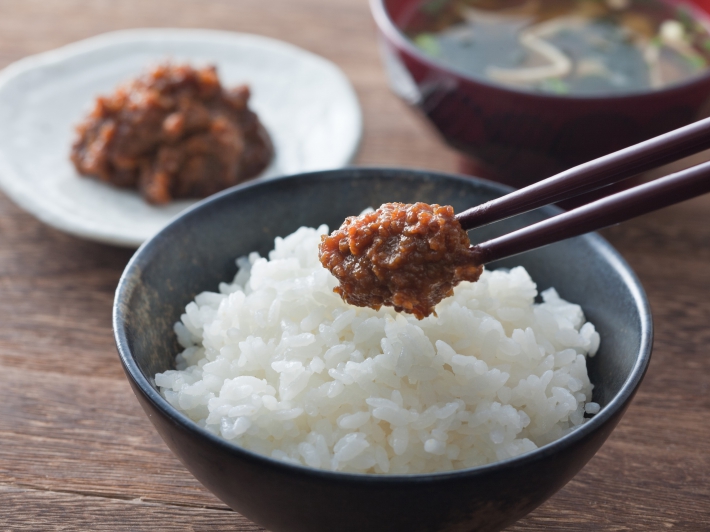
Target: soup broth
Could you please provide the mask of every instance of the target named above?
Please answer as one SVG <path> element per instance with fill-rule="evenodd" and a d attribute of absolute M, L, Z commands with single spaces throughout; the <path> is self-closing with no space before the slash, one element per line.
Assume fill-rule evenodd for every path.
<path fill-rule="evenodd" d="M 578 95 L 621 93 L 659 89 L 682 82 L 704 72 L 710 63 L 710 34 L 708 22 L 689 6 L 656 0 L 425 0 L 412 14 L 403 26 L 404 32 L 424 53 L 462 72 L 500 84 L 541 92 Z"/>

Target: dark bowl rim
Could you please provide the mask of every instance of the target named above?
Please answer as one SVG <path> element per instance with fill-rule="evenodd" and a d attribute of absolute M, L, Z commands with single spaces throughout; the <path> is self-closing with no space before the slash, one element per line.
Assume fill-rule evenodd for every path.
<path fill-rule="evenodd" d="M 391 18 L 385 4 L 386 0 L 368 0 L 372 15 L 378 28 L 386 37 L 415 58 L 429 67 L 444 71 L 452 74 L 467 82 L 519 96 L 548 101 L 565 101 L 582 102 L 617 101 L 621 102 L 649 97 L 658 97 L 676 92 L 681 92 L 695 85 L 700 85 L 704 82 L 710 81 L 710 66 L 701 74 L 692 77 L 682 82 L 670 85 L 660 89 L 638 90 L 615 94 L 585 95 L 542 93 L 528 91 L 505 85 L 491 82 L 483 78 L 479 78 L 435 60 L 425 54 L 409 40 Z M 701 9 L 697 4 L 697 0 L 690 0 L 693 9 Z M 706 13 L 706 18 L 710 19 L 710 13 Z"/>
<path fill-rule="evenodd" d="M 488 474 L 499 469 L 513 468 L 548 457 L 580 441 L 603 426 L 628 404 L 641 382 L 649 365 L 653 341 L 653 326 L 650 306 L 644 290 L 634 272 L 616 250 L 596 232 L 578 237 L 586 240 L 596 252 L 600 253 L 621 276 L 629 288 L 639 313 L 642 342 L 633 367 L 619 391 L 605 407 L 579 428 L 555 441 L 523 455 L 476 467 L 442 472 L 397 475 L 338 472 L 318 469 L 286 462 L 242 448 L 206 430 L 169 404 L 154 388 L 138 366 L 128 346 L 126 330 L 126 313 L 123 303 L 132 293 L 132 279 L 140 275 L 142 262 L 150 255 L 151 250 L 159 241 L 170 237 L 170 233 L 176 225 L 225 198 L 253 188 L 278 186 L 281 181 L 299 179 L 321 180 L 326 179 L 349 179 L 352 172 L 376 174 L 382 173 L 416 175 L 426 179 L 459 181 L 466 183 L 475 183 L 504 194 L 513 191 L 510 187 L 479 178 L 418 169 L 374 166 L 370 167 L 349 167 L 333 170 L 324 170 L 258 180 L 236 186 L 202 200 L 182 213 L 138 249 L 127 264 L 116 288 L 113 310 L 113 323 L 114 337 L 121 362 L 127 375 L 156 409 L 184 430 L 190 431 L 231 453 L 267 469 L 273 469 L 308 477 L 315 477 L 334 482 L 389 484 L 432 482 L 442 482 Z M 542 208 L 553 215 L 562 212 L 558 207 L 550 206 Z"/>

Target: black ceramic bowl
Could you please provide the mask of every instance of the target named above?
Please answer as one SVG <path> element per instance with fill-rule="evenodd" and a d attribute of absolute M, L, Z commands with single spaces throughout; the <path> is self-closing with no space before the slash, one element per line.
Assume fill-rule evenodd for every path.
<path fill-rule="evenodd" d="M 507 188 L 484 181 L 419 171 L 388 169 L 349 169 L 300 175 L 244 185 L 209 198 L 185 213 L 140 248 L 125 269 L 117 290 L 114 309 L 114 332 L 121 360 L 136 397 L 165 442 L 198 480 L 236 511 L 274 532 L 393 531 L 441 531 L 500 530 L 531 511 L 567 483 L 594 455 L 621 418 L 640 383 L 649 362 L 652 340 L 652 325 L 647 299 L 634 274 L 608 243 L 593 233 L 509 259 L 493 266 L 525 265 L 540 289 L 555 286 L 563 298 L 581 304 L 588 318 L 595 324 L 603 340 L 598 354 L 589 360 L 590 378 L 595 385 L 594 400 L 602 405 L 602 410 L 581 428 L 555 442 L 523 456 L 478 468 L 435 474 L 387 476 L 336 473 L 295 466 L 247 451 L 208 433 L 168 404 L 157 392 L 152 377 L 172 367 L 179 349 L 172 328 L 186 305 L 201 291 L 216 289 L 220 281 L 232 280 L 236 268 L 234 258 L 255 250 L 265 255 L 273 246 L 273 237 L 290 234 L 301 225 L 337 227 L 345 217 L 388 201 L 451 204 L 458 211 L 507 193 Z M 557 209 L 547 208 L 469 233 L 475 241 L 554 215 Z"/>

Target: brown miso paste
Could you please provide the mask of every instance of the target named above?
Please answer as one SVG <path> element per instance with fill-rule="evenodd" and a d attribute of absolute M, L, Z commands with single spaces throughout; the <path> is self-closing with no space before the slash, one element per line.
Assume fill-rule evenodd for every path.
<path fill-rule="evenodd" d="M 144 198 L 152 204 L 165 204 L 175 199 L 204 197 L 257 176 L 268 166 L 273 154 L 271 140 L 255 113 L 248 106 L 251 91 L 244 85 L 228 89 L 221 85 L 214 65 L 198 69 L 188 66 L 167 63 L 154 68 L 147 73 L 122 85 L 111 95 L 97 98 L 93 110 L 77 128 L 78 136 L 72 148 L 71 159 L 79 173 L 120 187 L 138 189 Z"/>
<path fill-rule="evenodd" d="M 328 236 L 324 235 L 320 247 L 320 261 L 340 282 L 334 290 L 347 302 L 353 305 L 378 309 L 383 305 L 394 307 L 397 311 L 410 313 L 421 319 L 431 314 L 442 299 L 453 294 L 453 288 L 462 281 L 477 281 L 483 270 L 470 248 L 468 236 L 454 216 L 453 207 L 418 203 L 413 204 L 387 203 L 374 212 L 347 218 L 341 227 Z"/>

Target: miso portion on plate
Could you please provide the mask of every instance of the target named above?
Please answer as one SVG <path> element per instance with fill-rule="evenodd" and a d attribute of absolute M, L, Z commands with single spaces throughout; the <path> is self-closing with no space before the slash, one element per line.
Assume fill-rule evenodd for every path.
<path fill-rule="evenodd" d="M 672 3 L 659 0 L 424 0 L 411 14 L 403 27 L 404 32 L 424 53 L 461 72 L 495 83 L 540 92 L 576 95 L 603 95 L 660 89 L 692 78 L 706 71 L 710 62 L 710 23 L 697 9 L 682 3 Z"/>
<path fill-rule="evenodd" d="M 268 134 L 256 115 L 249 107 L 250 89 L 245 85 L 227 89 L 220 84 L 215 65 L 196 69 L 187 64 L 166 63 L 157 66 L 138 78 L 127 81 L 111 94 L 97 98 L 92 111 L 77 127 L 77 137 L 72 147 L 71 158 L 79 174 L 125 188 L 136 188 L 150 204 L 165 204 L 175 199 L 205 197 L 255 177 L 267 167 L 273 156 L 273 147 Z"/>

